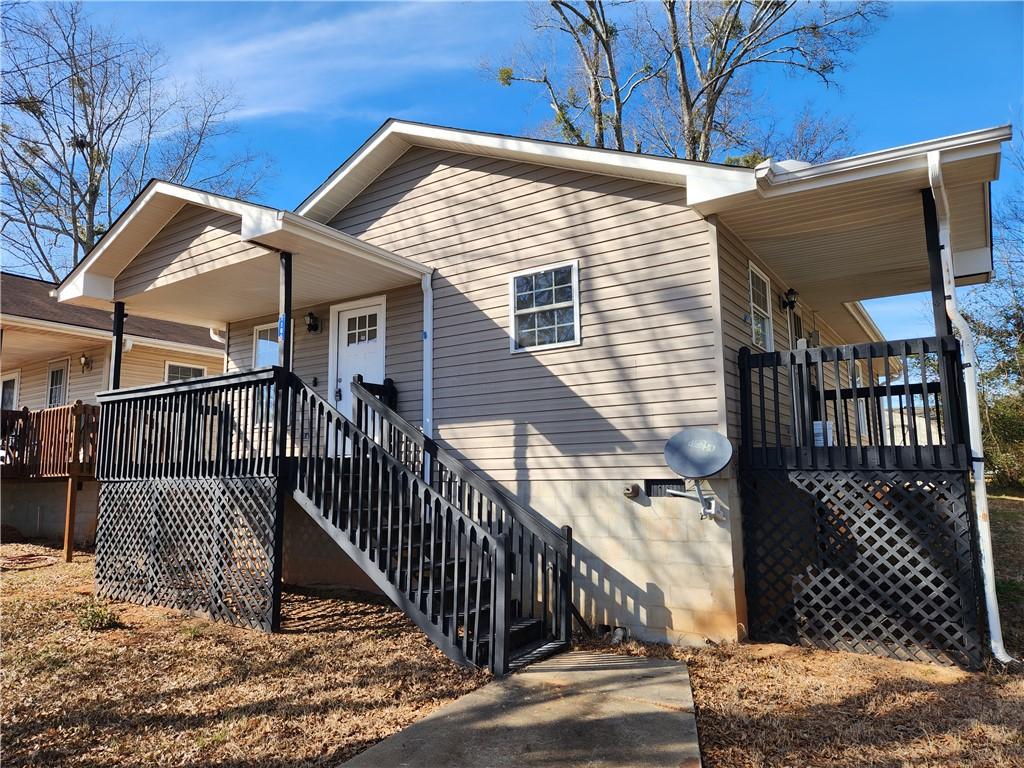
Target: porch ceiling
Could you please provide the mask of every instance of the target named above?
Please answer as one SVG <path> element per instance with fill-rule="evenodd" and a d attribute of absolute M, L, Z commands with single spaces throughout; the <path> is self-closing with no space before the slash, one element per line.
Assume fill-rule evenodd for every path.
<path fill-rule="evenodd" d="M 30 363 L 52 360 L 79 354 L 83 351 L 110 343 L 110 333 L 88 333 L 80 334 L 55 332 L 52 328 L 38 328 L 18 326 L 4 322 L 2 326 L 3 330 L 2 352 L 4 371 L 11 371 Z"/>
<path fill-rule="evenodd" d="M 992 265 L 989 185 L 999 174 L 1000 144 L 1010 136 L 1006 127 L 815 166 L 793 163 L 776 164 L 769 161 L 757 168 L 757 191 L 701 205 L 705 213 L 713 213 L 807 303 L 836 328 L 864 323 L 851 306 L 856 301 L 930 290 L 930 276 L 926 246 L 922 190 L 929 190 L 928 155 L 939 155 L 950 207 L 953 266 L 958 285 L 983 282 L 991 278 Z"/>

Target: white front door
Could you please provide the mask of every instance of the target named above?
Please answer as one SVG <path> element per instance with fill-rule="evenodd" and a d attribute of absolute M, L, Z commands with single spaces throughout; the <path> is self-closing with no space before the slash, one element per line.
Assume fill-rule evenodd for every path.
<path fill-rule="evenodd" d="M 385 376 L 385 305 L 382 297 L 339 307 L 333 309 L 334 347 L 333 351 L 334 368 L 331 373 L 337 409 L 347 417 L 353 417 L 351 385 L 354 376 L 360 374 L 367 383 L 382 383 Z"/>

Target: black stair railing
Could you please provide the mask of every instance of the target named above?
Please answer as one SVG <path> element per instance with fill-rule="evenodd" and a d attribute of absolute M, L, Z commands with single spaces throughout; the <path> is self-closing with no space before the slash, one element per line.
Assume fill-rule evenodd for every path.
<path fill-rule="evenodd" d="M 568 644 L 571 638 L 572 531 L 569 526 L 558 528 L 536 512 L 522 505 L 435 442 L 385 404 L 357 375 L 352 383 L 355 422 L 361 431 L 414 472 L 417 480 L 429 486 L 441 499 L 461 510 L 492 535 L 505 535 L 510 539 L 511 599 L 512 623 L 540 619 L 542 639 Z"/>
<path fill-rule="evenodd" d="M 293 374 L 287 377 L 287 435 L 292 465 L 295 498 L 348 555 L 357 561 L 382 591 L 397 603 L 446 655 L 458 662 L 489 667 L 496 675 L 508 672 L 511 624 L 509 535 L 489 530 L 468 516 Z"/>

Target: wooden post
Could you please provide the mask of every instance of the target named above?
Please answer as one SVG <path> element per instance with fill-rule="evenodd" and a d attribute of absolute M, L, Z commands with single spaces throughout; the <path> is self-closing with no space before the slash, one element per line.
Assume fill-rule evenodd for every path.
<path fill-rule="evenodd" d="M 120 389 L 120 384 L 123 350 L 123 342 L 125 311 L 124 302 L 114 302 L 113 326 L 112 331 L 113 338 L 112 361 L 112 372 L 110 385 L 111 389 Z"/>
<path fill-rule="evenodd" d="M 74 540 L 78 486 L 79 482 L 77 474 L 72 472 L 67 478 L 65 527 L 64 536 L 64 561 L 68 563 L 72 562 L 74 547 Z"/>
<path fill-rule="evenodd" d="M 64 560 L 68 563 L 72 562 L 74 547 L 74 540 L 77 504 L 77 497 L 81 465 L 81 440 L 83 405 L 81 400 L 77 400 L 70 410 L 67 427 L 71 433 L 66 436 L 67 442 L 67 453 L 63 459 L 66 463 L 67 481 L 64 541 Z"/>

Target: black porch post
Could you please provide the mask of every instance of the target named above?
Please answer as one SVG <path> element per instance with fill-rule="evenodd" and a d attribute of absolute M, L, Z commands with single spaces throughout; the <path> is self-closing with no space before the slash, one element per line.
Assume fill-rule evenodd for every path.
<path fill-rule="evenodd" d="M 113 324 L 112 331 L 113 339 L 112 366 L 111 389 L 119 389 L 120 385 L 123 349 L 123 340 L 125 313 L 125 306 L 124 302 L 114 302 Z"/>
<path fill-rule="evenodd" d="M 280 252 L 280 263 L 279 304 L 278 334 L 279 350 L 278 365 L 286 371 L 291 371 L 292 339 L 292 254 L 288 252 Z"/>
<path fill-rule="evenodd" d="M 941 258 L 941 251 L 942 247 L 939 240 L 938 224 L 935 201 L 931 189 L 921 189 L 923 208 L 927 254 L 929 263 L 930 283 L 935 331 L 937 336 L 952 335 L 952 327 L 945 308 L 945 290 L 943 280 Z"/>

